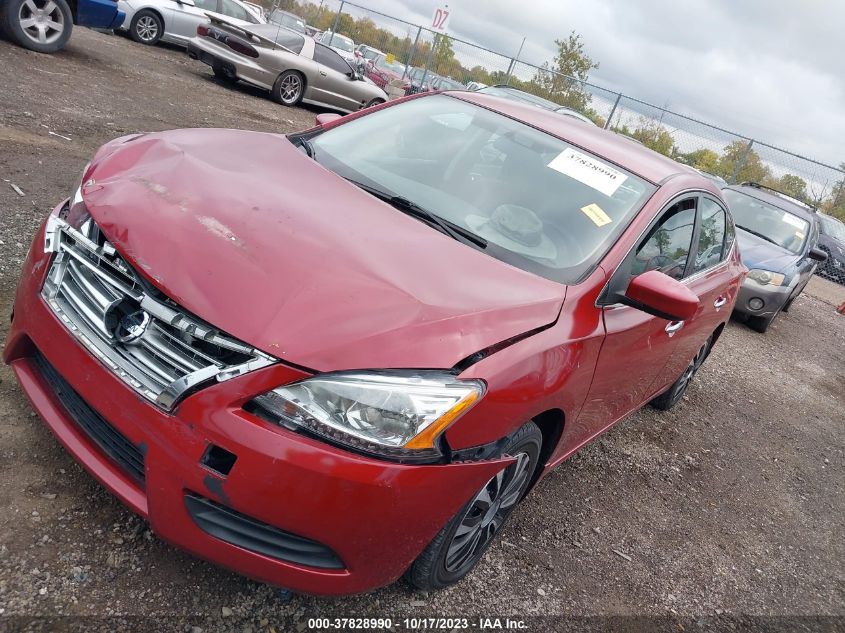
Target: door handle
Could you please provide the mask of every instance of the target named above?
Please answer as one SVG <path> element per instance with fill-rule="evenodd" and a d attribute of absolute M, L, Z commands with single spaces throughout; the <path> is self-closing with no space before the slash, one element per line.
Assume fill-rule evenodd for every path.
<path fill-rule="evenodd" d="M 320 75 L 324 77 L 328 75 L 327 74 L 325 71 L 320 70 L 319 73 Z"/>
<path fill-rule="evenodd" d="M 671 337 L 680 330 L 684 327 L 684 321 L 674 321 L 667 324 L 665 330 L 670 338 Z"/>
<path fill-rule="evenodd" d="M 715 300 L 714 304 L 714 308 L 718 311 L 728 303 L 728 298 L 725 296 L 720 296 Z"/>

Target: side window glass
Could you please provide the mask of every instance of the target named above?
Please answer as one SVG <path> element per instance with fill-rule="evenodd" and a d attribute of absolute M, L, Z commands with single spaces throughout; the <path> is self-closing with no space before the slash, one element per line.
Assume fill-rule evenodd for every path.
<path fill-rule="evenodd" d="M 319 44 L 315 46 L 314 61 L 331 69 L 341 73 L 346 74 L 350 72 L 351 68 L 347 62 L 334 51 L 326 46 Z"/>
<path fill-rule="evenodd" d="M 195 0 L 195 6 L 200 9 L 207 11 L 218 12 L 217 0 Z"/>
<path fill-rule="evenodd" d="M 693 267 L 693 273 L 703 271 L 719 263 L 722 259 L 726 225 L 726 215 L 724 210 L 714 201 L 708 198 L 703 198 L 701 205 L 701 224 L 697 249 Z"/>
<path fill-rule="evenodd" d="M 637 249 L 631 268 L 631 275 L 635 276 L 651 270 L 657 270 L 679 280 L 683 278 L 690 252 L 695 223 L 695 199 L 688 199 L 678 203 L 665 212 L 659 224 L 655 226 Z"/>

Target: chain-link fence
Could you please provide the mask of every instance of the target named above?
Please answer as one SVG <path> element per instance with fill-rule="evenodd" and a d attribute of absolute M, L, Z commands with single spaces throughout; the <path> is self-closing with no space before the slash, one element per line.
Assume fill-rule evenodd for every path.
<path fill-rule="evenodd" d="M 311 29 L 338 33 L 354 40 L 359 56 L 370 59 L 368 76 L 382 86 L 392 81 L 400 88 L 392 95 L 437 89 L 476 88 L 505 84 L 537 96 L 552 104 L 582 113 L 598 125 L 628 136 L 655 150 L 727 183 L 751 181 L 762 183 L 845 218 L 845 170 L 776 147 L 764 142 L 554 71 L 546 65 L 537 66 L 518 59 L 451 36 L 439 34 L 423 26 L 385 14 L 347 0 L 273 0 L 273 6 L 289 10 L 305 19 Z"/>

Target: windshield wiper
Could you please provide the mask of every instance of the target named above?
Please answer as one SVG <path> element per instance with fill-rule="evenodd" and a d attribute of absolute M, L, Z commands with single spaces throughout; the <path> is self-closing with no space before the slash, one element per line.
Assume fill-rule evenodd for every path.
<path fill-rule="evenodd" d="M 314 158 L 315 155 L 313 146 L 309 140 L 302 136 L 301 136 L 296 140 L 299 144 L 305 151 L 309 158 L 315 159 Z"/>
<path fill-rule="evenodd" d="M 348 181 L 374 196 L 393 206 L 397 209 L 433 225 L 443 233 L 462 243 L 467 243 L 480 248 L 486 248 L 488 243 L 486 239 L 459 226 L 447 221 L 404 197 L 398 196 L 352 179 L 347 179 Z"/>
<path fill-rule="evenodd" d="M 738 224 L 736 226 L 741 229 L 754 235 L 771 243 L 782 247 L 782 245 L 776 241 L 769 237 L 761 233 L 748 228 Z"/>

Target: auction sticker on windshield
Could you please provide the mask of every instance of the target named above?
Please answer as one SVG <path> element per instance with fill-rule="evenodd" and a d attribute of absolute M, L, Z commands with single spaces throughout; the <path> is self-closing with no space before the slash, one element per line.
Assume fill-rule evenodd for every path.
<path fill-rule="evenodd" d="M 612 222 L 612 220 L 599 205 L 592 203 L 581 208 L 581 210 L 596 226 L 600 227 Z"/>
<path fill-rule="evenodd" d="M 784 213 L 782 220 L 783 221 L 797 228 L 802 229 L 806 226 L 806 222 L 796 217 L 789 213 Z"/>
<path fill-rule="evenodd" d="M 567 148 L 552 160 L 547 166 L 582 183 L 608 196 L 612 196 L 627 178 L 625 174 L 602 162 L 572 148 Z"/>

